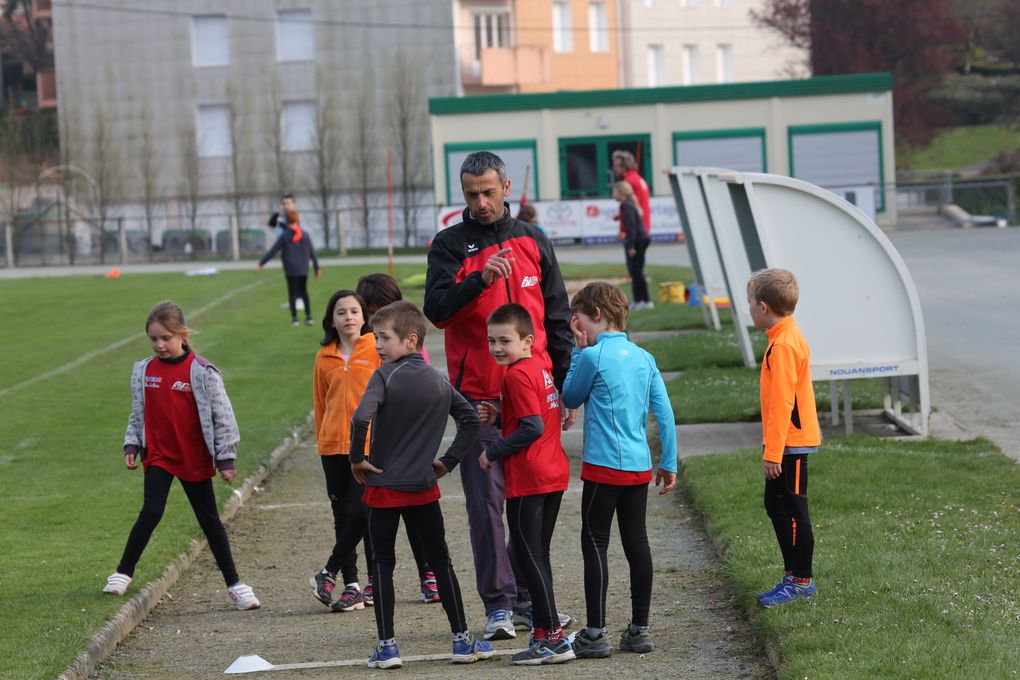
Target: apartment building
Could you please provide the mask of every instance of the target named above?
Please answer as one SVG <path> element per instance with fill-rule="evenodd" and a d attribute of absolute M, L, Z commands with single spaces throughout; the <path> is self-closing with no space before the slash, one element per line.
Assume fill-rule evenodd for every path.
<path fill-rule="evenodd" d="M 454 18 L 460 94 L 523 93 L 565 90 L 614 88 L 620 86 L 618 17 L 622 0 L 454 0 Z"/>
<path fill-rule="evenodd" d="M 422 172 L 409 180 L 426 192 L 429 188 L 427 97 L 457 93 L 450 0 L 394 2 L 312 0 L 105 0 L 101 3 L 52 3 L 62 148 L 67 158 L 92 185 L 116 199 L 115 214 L 133 220 L 129 228 L 138 228 L 144 196 L 153 195 L 164 229 L 184 229 L 190 196 L 199 193 L 202 228 L 214 234 L 224 229 L 231 214 L 241 213 L 242 228 L 264 229 L 265 215 L 283 191 L 294 191 L 313 234 L 323 233 L 317 176 L 326 144 L 331 154 L 328 204 L 349 205 L 351 188 L 364 181 L 356 160 L 371 164 L 368 180 L 373 191 L 385 193 L 387 148 L 400 166 L 402 153 Z M 403 123 L 396 120 L 401 105 L 408 109 Z M 371 225 L 350 224 L 357 233 Z"/>
<path fill-rule="evenodd" d="M 755 25 L 749 13 L 764 6 L 764 0 L 630 0 L 620 3 L 621 67 L 621 86 L 626 88 L 719 84 L 754 81 L 768 81 L 808 75 L 805 52 L 790 47 L 777 33 Z"/>

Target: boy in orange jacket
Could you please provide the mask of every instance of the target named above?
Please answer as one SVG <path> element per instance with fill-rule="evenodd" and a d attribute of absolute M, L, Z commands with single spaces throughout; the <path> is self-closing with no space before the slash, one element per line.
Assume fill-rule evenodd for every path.
<path fill-rule="evenodd" d="M 810 348 L 792 315 L 799 298 L 799 286 L 794 275 L 785 269 L 764 269 L 753 273 L 748 282 L 747 295 L 750 313 L 756 327 L 767 334 L 769 342 L 761 367 L 760 394 L 763 434 L 763 453 L 765 482 L 764 505 L 773 525 L 783 558 L 785 571 L 783 579 L 772 589 L 757 596 L 763 606 L 771 607 L 814 595 L 816 591 L 812 570 L 814 539 L 808 511 L 808 455 L 817 451 L 821 438 L 810 371 Z"/>

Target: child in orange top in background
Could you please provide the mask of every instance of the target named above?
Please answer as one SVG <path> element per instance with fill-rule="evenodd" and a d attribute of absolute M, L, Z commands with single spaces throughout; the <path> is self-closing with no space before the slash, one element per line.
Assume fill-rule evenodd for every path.
<path fill-rule="evenodd" d="M 794 275 L 785 269 L 764 269 L 753 273 L 748 282 L 747 295 L 752 321 L 768 335 L 769 342 L 761 367 L 760 393 L 763 435 L 763 451 L 765 486 L 765 507 L 772 522 L 784 561 L 785 576 L 773 589 L 758 595 L 758 600 L 767 608 L 814 595 L 816 591 L 812 570 L 814 539 L 808 509 L 808 454 L 816 452 L 821 439 L 810 372 L 810 347 L 792 316 L 799 298 L 799 286 Z"/>
<path fill-rule="evenodd" d="M 561 420 L 557 391 L 552 377 L 539 361 L 532 359 L 531 350 L 534 340 L 534 324 L 529 312 L 520 304 L 508 303 L 496 309 L 487 319 L 489 348 L 498 366 L 508 366 L 501 385 L 499 413 L 487 401 L 478 406 L 481 420 L 491 425 L 500 420 L 502 437 L 479 456 L 479 466 L 489 471 L 495 462 L 502 462 L 506 503 L 506 516 L 514 550 L 532 598 L 534 628 L 529 648 L 512 656 L 511 664 L 532 665 L 561 663 L 576 658 L 570 642 L 564 637 L 555 602 L 549 551 L 563 493 L 567 489 L 570 475 L 569 464 L 560 441 Z"/>
<path fill-rule="evenodd" d="M 334 521 L 335 541 L 332 552 L 323 569 L 310 578 L 314 596 L 321 602 L 335 611 L 345 612 L 364 609 L 365 603 L 358 580 L 357 551 L 340 552 L 340 545 L 345 542 L 355 546 L 364 537 L 366 560 L 371 561 L 371 546 L 366 534 L 367 511 L 361 500 L 363 488 L 352 476 L 349 455 L 351 447 L 350 420 L 373 372 L 381 363 L 375 348 L 375 339 L 372 333 L 362 334 L 365 317 L 363 300 L 354 290 L 340 290 L 334 293 L 327 304 L 322 326 L 325 334 L 315 359 L 313 379 L 313 403 L 318 447 Z M 338 571 L 343 576 L 344 590 L 335 603 L 333 597 Z"/>

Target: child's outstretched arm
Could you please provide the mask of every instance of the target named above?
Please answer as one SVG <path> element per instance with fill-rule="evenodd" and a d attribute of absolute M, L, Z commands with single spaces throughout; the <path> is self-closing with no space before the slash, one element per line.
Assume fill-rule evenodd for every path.
<path fill-rule="evenodd" d="M 450 414 L 454 419 L 457 431 L 453 441 L 448 449 L 438 460 L 433 462 L 433 468 L 438 478 L 450 471 L 462 460 L 467 451 L 477 440 L 480 426 L 480 422 L 477 412 L 464 398 L 461 394 L 449 386 L 451 397 Z"/>
<path fill-rule="evenodd" d="M 479 459 L 479 464 L 483 469 L 488 470 L 492 467 L 492 463 L 503 459 L 517 452 L 526 448 L 541 437 L 544 432 L 544 424 L 540 415 L 535 414 L 521 418 L 516 429 L 505 437 L 498 440 L 488 449 L 482 453 Z"/>
<path fill-rule="evenodd" d="M 677 442 L 675 418 L 666 388 L 660 373 L 652 357 L 648 354 L 648 359 L 651 364 L 651 381 L 649 395 L 650 406 L 657 423 L 661 447 L 659 466 L 656 476 L 656 486 L 662 485 L 659 495 L 670 492 L 675 488 L 677 481 Z"/>
<path fill-rule="evenodd" d="M 575 409 L 581 406 L 588 398 L 597 375 L 598 349 L 591 349 L 585 352 L 580 348 L 574 347 L 571 356 L 571 364 L 564 382 L 562 394 L 563 406 L 569 409 Z"/>
<path fill-rule="evenodd" d="M 353 475 L 359 484 L 365 484 L 365 473 L 380 474 L 382 471 L 367 460 L 364 454 L 364 450 L 367 431 L 385 395 L 385 384 L 378 369 L 372 375 L 353 415 L 351 421 L 351 442 L 349 456 Z"/>

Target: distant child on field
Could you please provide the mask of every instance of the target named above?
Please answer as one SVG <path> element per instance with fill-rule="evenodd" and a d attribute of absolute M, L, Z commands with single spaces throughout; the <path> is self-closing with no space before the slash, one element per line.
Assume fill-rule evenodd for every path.
<path fill-rule="evenodd" d="M 751 316 L 757 328 L 765 331 L 769 342 L 761 367 L 760 382 L 765 487 L 764 503 L 782 553 L 785 572 L 783 579 L 772 589 L 757 596 L 764 607 L 771 607 L 817 593 L 812 573 L 814 538 L 808 510 L 808 454 L 816 452 L 821 440 L 810 368 L 810 348 L 792 315 L 799 298 L 798 282 L 792 273 L 783 269 L 764 269 L 753 273 L 747 284 L 747 297 Z"/>
<path fill-rule="evenodd" d="M 653 479 L 653 464 L 647 438 L 647 418 L 650 409 L 657 423 L 661 449 L 658 469 L 654 474 L 656 486 L 662 485 L 660 496 L 673 490 L 676 484 L 677 446 L 674 416 L 665 387 L 653 356 L 627 339 L 625 331 L 628 314 L 628 300 L 618 288 L 606 282 L 591 282 L 572 298 L 570 308 L 576 345 L 563 389 L 563 403 L 568 409 L 585 405 L 581 536 L 587 616 L 587 628 L 579 632 L 572 643 L 576 656 L 583 658 L 605 658 L 615 651 L 606 637 L 606 598 L 609 583 L 607 553 L 612 521 L 615 513 L 624 550 L 630 567 L 632 618 L 619 643 L 620 650 L 645 653 L 655 650 L 649 630 L 649 614 L 653 576 L 653 565 L 646 530 L 647 485 Z"/>
<path fill-rule="evenodd" d="M 437 480 L 455 467 L 478 436 L 479 420 L 474 410 L 441 373 L 426 364 L 420 352 L 426 333 L 426 318 L 414 304 L 400 300 L 380 309 L 372 318 L 377 351 L 383 364 L 373 375 L 352 418 L 352 442 L 350 458 L 355 479 L 366 485 L 363 500 L 368 507 L 368 530 L 373 550 L 372 571 L 376 602 L 375 613 L 379 640 L 367 664 L 372 668 L 395 668 L 403 665 L 394 635 L 393 571 L 395 566 L 394 542 L 401 517 L 409 531 L 416 531 L 422 537 L 453 635 L 452 663 L 472 663 L 496 654 L 489 643 L 475 639 L 467 628 L 460 588 L 447 548 Z M 435 460 L 449 416 L 455 419 L 458 433 L 444 455 Z M 371 462 L 364 457 L 365 437 L 371 424 Z"/>
<path fill-rule="evenodd" d="M 260 605 L 251 588 L 238 578 L 227 535 L 220 520 L 211 479 L 218 473 L 228 485 L 234 481 L 238 427 L 218 369 L 194 353 L 188 343 L 188 335 L 194 332 L 186 325 L 182 309 L 173 302 L 165 301 L 155 306 L 148 315 L 145 327 L 154 355 L 134 364 L 131 380 L 132 406 L 124 439 L 124 463 L 132 471 L 142 462 L 144 469 L 144 491 L 142 508 L 132 529 L 116 572 L 109 576 L 103 592 L 114 595 L 123 595 L 131 582 L 136 565 L 163 514 L 173 479 L 179 479 L 225 581 L 230 604 L 241 610 L 258 609 Z"/>
<path fill-rule="evenodd" d="M 361 335 L 365 319 L 363 300 L 354 290 L 339 290 L 334 293 L 327 304 L 322 323 L 324 336 L 320 343 L 322 347 L 316 355 L 313 372 L 313 402 L 318 448 L 333 516 L 335 539 L 333 550 L 324 567 L 310 579 L 314 597 L 335 611 L 345 612 L 363 609 L 366 604 L 358 580 L 357 557 L 354 547 L 366 535 L 367 511 L 361 500 L 363 488 L 352 476 L 349 457 L 351 446 L 350 420 L 373 372 L 381 363 L 375 349 L 375 337 L 370 333 Z M 338 571 L 342 574 L 344 589 L 335 603 L 333 597 Z M 365 541 L 366 560 L 371 560 L 370 543 Z M 343 553 L 339 552 L 344 544 L 352 548 Z"/>
<path fill-rule="evenodd" d="M 373 330 L 368 320 L 379 309 L 394 302 L 402 300 L 402 294 L 396 279 L 388 274 L 379 272 L 362 276 L 358 281 L 356 289 L 364 300 L 366 320 L 361 332 L 369 333 Z M 407 534 L 409 544 L 418 569 L 419 583 L 419 600 L 423 603 L 438 603 L 440 599 L 435 575 L 428 565 L 422 540 L 418 534 L 412 531 Z M 364 591 L 365 604 L 371 606 L 374 598 L 373 587 L 371 577 Z M 430 363 L 427 351 L 423 345 L 421 352 L 426 363 Z"/>
<path fill-rule="evenodd" d="M 487 319 L 489 348 L 497 365 L 508 367 L 502 381 L 499 412 L 487 401 L 478 406 L 483 424 L 493 425 L 500 419 L 502 438 L 480 454 L 479 465 L 489 471 L 495 463 L 502 463 L 507 518 L 512 544 L 532 598 L 533 633 L 528 649 L 513 655 L 510 661 L 518 666 L 559 663 L 576 658 L 569 642 L 564 636 L 555 602 L 550 557 L 550 545 L 563 494 L 567 488 L 570 476 L 569 463 L 560 441 L 561 420 L 557 392 L 552 376 L 530 355 L 536 332 L 530 314 L 521 304 L 509 303 L 497 308 Z"/>

